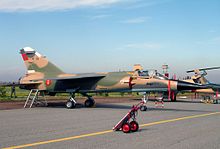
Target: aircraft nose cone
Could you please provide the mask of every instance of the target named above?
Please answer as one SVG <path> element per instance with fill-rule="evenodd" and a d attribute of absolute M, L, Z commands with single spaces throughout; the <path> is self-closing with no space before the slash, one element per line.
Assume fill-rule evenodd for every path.
<path fill-rule="evenodd" d="M 207 88 L 203 85 L 202 85 L 191 83 L 186 82 L 182 81 L 178 81 L 177 85 L 177 89 L 178 91 L 187 90 L 193 90 L 200 89 L 204 89 Z"/>

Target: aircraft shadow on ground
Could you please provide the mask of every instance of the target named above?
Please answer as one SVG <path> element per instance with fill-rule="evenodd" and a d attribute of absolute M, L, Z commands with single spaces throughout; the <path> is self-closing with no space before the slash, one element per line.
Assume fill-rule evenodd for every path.
<path fill-rule="evenodd" d="M 66 104 L 65 106 L 66 102 L 49 102 L 47 106 L 47 107 L 52 108 L 66 108 Z M 77 103 L 76 106 L 76 108 L 82 108 L 85 107 L 81 104 Z"/>
<path fill-rule="evenodd" d="M 106 104 L 97 104 L 95 108 L 103 108 L 116 109 L 129 109 L 127 110 L 131 109 L 132 105 L 121 105 L 120 103 L 120 105 L 108 103 Z"/>
<path fill-rule="evenodd" d="M 166 107 L 164 108 L 150 107 L 148 105 L 148 107 L 147 111 L 143 111 L 143 112 L 156 111 L 165 111 L 182 112 L 212 112 L 214 111 L 203 110 L 199 110 L 183 109 L 167 108 Z M 115 104 L 107 103 L 105 104 L 99 103 L 98 102 L 94 108 L 98 108 L 115 109 L 125 109 L 130 110 L 132 106 L 132 104 L 130 105 L 121 105 L 124 103 L 119 104 Z M 53 108 L 65 108 L 65 102 L 58 102 L 56 103 L 48 103 L 48 106 L 46 107 Z M 82 104 L 78 103 L 76 106 L 76 108 L 87 108 Z"/>
<path fill-rule="evenodd" d="M 101 104 L 97 103 L 95 107 L 93 108 L 103 108 L 118 109 L 131 109 L 132 105 L 130 106 L 124 105 L 110 104 L 111 103 Z M 48 103 L 48 106 L 46 107 L 53 108 L 65 108 L 65 102 L 57 102 L 55 103 Z M 77 103 L 76 108 L 86 108 L 83 104 Z"/>

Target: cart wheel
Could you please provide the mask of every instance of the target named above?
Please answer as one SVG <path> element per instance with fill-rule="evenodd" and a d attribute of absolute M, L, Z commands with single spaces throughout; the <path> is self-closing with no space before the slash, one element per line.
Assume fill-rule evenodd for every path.
<path fill-rule="evenodd" d="M 126 123 L 122 125 L 122 131 L 125 133 L 129 133 L 131 130 L 131 125 L 128 123 Z"/>
<path fill-rule="evenodd" d="M 134 132 L 138 131 L 139 129 L 139 124 L 135 121 L 131 121 L 130 123 L 131 127 L 131 131 Z"/>

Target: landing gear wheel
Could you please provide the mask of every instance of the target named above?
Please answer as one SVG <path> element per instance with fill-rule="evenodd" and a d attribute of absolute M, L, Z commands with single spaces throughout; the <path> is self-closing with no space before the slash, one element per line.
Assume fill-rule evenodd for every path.
<path fill-rule="evenodd" d="M 140 107 L 140 111 L 147 111 L 147 106 L 143 105 L 141 106 Z"/>
<path fill-rule="evenodd" d="M 86 108 L 87 107 L 91 107 L 94 106 L 95 102 L 93 99 L 87 99 L 84 104 Z"/>
<path fill-rule="evenodd" d="M 134 132 L 138 131 L 139 129 L 139 124 L 135 121 L 131 121 L 130 123 L 131 127 L 131 131 Z"/>
<path fill-rule="evenodd" d="M 68 100 L 66 103 L 66 108 L 69 109 L 75 108 L 76 104 L 72 101 Z"/>
<path fill-rule="evenodd" d="M 125 133 L 129 133 L 131 130 L 131 125 L 128 123 L 126 123 L 122 125 L 122 131 Z"/>

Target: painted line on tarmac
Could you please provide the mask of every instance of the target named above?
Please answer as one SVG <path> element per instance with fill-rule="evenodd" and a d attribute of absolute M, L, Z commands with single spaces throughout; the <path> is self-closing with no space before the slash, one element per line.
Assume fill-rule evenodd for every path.
<path fill-rule="evenodd" d="M 202 117 L 214 115 L 220 114 L 220 112 L 215 112 L 211 113 L 197 115 L 187 116 L 173 119 L 165 120 L 163 120 L 155 122 L 144 124 L 140 125 L 140 127 L 145 127 L 155 125 L 166 123 L 168 123 L 178 121 L 189 119 L 197 118 Z"/>
<path fill-rule="evenodd" d="M 112 130 L 108 130 L 104 131 L 98 132 L 86 134 L 75 136 L 63 138 L 51 140 L 46 141 L 36 142 L 34 143 L 21 145 L 8 147 L 6 148 L 1 148 L 4 149 L 18 149 L 27 147 L 31 147 L 41 145 L 53 143 L 66 141 L 89 137 L 101 135 L 111 133 L 114 131 Z M 212 112 L 214 113 L 209 113 L 197 115 L 187 116 L 173 119 L 165 120 L 158 121 L 150 123 L 140 125 L 140 127 L 144 127 L 156 125 L 161 124 L 174 122 L 183 120 L 196 118 L 209 116 L 214 115 L 220 114 L 220 112 Z"/>

